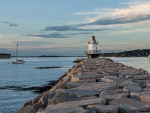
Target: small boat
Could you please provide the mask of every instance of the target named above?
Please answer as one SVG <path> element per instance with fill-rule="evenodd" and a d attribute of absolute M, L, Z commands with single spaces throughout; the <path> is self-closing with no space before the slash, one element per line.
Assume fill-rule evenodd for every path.
<path fill-rule="evenodd" d="M 24 64 L 26 62 L 23 60 L 17 59 L 18 48 L 18 44 L 17 42 L 16 54 L 16 61 L 12 61 L 13 64 Z"/>

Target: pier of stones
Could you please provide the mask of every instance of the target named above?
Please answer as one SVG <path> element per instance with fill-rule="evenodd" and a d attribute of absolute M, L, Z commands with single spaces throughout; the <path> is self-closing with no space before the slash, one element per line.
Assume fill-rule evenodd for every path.
<path fill-rule="evenodd" d="M 78 59 L 75 61 L 76 63 L 65 75 L 61 77 L 53 87 L 47 91 L 31 100 L 30 100 L 23 104 L 23 107 L 15 113 L 137 113 L 150 112 L 150 74 L 146 71 L 142 69 L 136 69 L 132 67 L 119 63 L 115 62 L 110 59 L 106 58 L 98 58 L 90 59 L 84 58 L 82 59 Z"/>

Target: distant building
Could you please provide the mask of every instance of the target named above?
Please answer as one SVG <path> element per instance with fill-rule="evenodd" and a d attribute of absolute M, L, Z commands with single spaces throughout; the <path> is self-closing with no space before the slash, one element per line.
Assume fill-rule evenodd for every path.
<path fill-rule="evenodd" d="M 11 58 L 11 54 L 0 54 L 0 59 L 10 59 Z"/>

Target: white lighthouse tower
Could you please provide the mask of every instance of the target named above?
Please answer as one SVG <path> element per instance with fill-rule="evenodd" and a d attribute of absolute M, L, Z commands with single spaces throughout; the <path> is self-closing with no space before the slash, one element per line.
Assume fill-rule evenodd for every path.
<path fill-rule="evenodd" d="M 100 56 L 101 52 L 101 51 L 97 49 L 98 43 L 98 41 L 97 43 L 94 35 L 93 35 L 90 42 L 88 42 L 88 51 L 86 51 L 86 56 L 87 54 L 88 58 L 98 58 Z"/>

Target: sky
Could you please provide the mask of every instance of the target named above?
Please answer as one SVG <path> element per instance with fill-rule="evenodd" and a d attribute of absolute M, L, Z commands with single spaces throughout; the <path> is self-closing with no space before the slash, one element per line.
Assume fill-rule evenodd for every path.
<path fill-rule="evenodd" d="M 150 0 L 0 0 L 0 53 L 10 53 L 11 55 L 15 55 L 16 47 L 17 42 L 19 46 L 18 56 L 30 56 L 51 55 L 70 56 L 74 56 L 85 55 L 85 51 L 88 49 L 88 43 L 91 39 L 91 35 L 94 35 L 99 43 L 98 48 L 102 53 L 113 52 L 118 52 L 139 49 L 150 49 Z"/>

